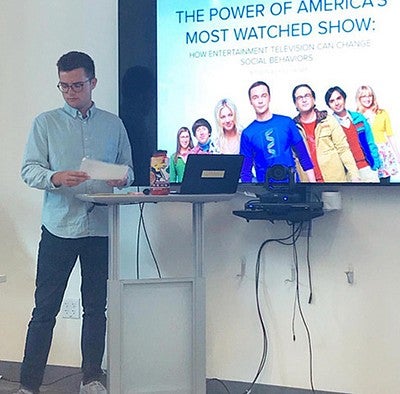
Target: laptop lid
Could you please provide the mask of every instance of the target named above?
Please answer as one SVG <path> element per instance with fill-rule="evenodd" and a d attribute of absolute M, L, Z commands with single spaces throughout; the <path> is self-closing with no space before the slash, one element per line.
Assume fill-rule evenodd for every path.
<path fill-rule="evenodd" d="M 187 159 L 183 178 L 180 189 L 180 194 L 232 194 L 236 192 L 240 176 L 243 160 L 243 156 L 234 154 L 190 154 Z"/>

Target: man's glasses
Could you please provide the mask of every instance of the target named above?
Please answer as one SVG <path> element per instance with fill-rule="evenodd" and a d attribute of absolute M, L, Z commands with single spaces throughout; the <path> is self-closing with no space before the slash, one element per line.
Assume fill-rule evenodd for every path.
<path fill-rule="evenodd" d="M 82 91 L 85 83 L 89 82 L 94 78 L 89 78 L 85 81 L 79 82 L 75 82 L 71 84 L 60 82 L 57 84 L 57 88 L 63 93 L 69 93 L 67 92 L 71 89 L 76 93 L 78 93 Z"/>
<path fill-rule="evenodd" d="M 297 96 L 296 99 L 295 97 L 296 101 L 303 101 L 301 100 L 306 99 L 308 100 L 312 98 L 312 94 L 311 93 L 307 93 L 303 96 Z"/>

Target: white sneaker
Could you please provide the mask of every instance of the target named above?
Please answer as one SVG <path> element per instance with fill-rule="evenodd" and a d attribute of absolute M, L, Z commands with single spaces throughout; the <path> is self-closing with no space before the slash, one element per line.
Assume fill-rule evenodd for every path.
<path fill-rule="evenodd" d="M 82 382 L 81 384 L 80 389 L 80 394 L 107 394 L 107 391 L 103 384 L 98 381 L 93 381 L 89 383 L 85 385 L 84 386 Z"/>
<path fill-rule="evenodd" d="M 34 394 L 34 392 L 30 390 L 24 388 L 20 388 L 16 393 L 17 394 Z"/>

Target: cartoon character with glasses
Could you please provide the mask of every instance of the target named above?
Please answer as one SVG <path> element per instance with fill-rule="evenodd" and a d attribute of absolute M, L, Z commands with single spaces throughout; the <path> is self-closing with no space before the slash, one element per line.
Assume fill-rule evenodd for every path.
<path fill-rule="evenodd" d="M 316 94 L 308 84 L 300 84 L 295 87 L 292 92 L 292 98 L 297 110 L 299 114 L 293 118 L 305 142 L 314 165 L 314 170 L 317 182 L 360 182 L 358 169 L 344 132 L 342 128 L 334 117 L 325 111 L 320 111 L 316 108 L 315 103 Z M 298 164 L 297 167 L 301 180 L 307 180 Z"/>
<path fill-rule="evenodd" d="M 379 180 L 381 184 L 387 184 L 391 182 L 391 176 L 394 176 L 399 173 L 400 167 L 400 149 L 392 127 L 390 116 L 387 110 L 380 108 L 374 91 L 371 86 L 363 85 L 357 89 L 356 96 L 357 110 L 365 116 L 370 123 L 375 142 L 377 144 L 380 156 L 382 160 L 382 166 L 378 169 Z"/>
<path fill-rule="evenodd" d="M 267 170 L 275 165 L 280 165 L 294 169 L 296 164 L 294 157 L 295 156 L 304 175 L 307 182 L 315 182 L 313 164 L 303 140 L 292 119 L 287 116 L 273 113 L 270 107 L 271 94 L 269 85 L 263 81 L 256 81 L 248 88 L 248 95 L 249 101 L 255 112 L 256 119 L 249 124 L 242 132 L 240 144 L 240 154 L 244 155 L 244 160 L 241 173 L 241 178 L 242 182 L 255 182 L 262 183 L 266 181 Z M 253 181 L 253 170 L 257 178 Z"/>

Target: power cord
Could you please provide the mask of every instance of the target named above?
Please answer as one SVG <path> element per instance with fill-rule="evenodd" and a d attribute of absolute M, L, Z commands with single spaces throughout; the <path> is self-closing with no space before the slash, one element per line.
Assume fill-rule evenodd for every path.
<path fill-rule="evenodd" d="M 292 324 L 292 337 L 294 342 L 296 340 L 295 327 L 296 305 L 297 307 L 303 324 L 305 328 L 307 337 L 309 354 L 309 375 L 311 390 L 315 393 L 313 374 L 313 356 L 311 336 L 310 331 L 305 318 L 301 304 L 300 297 L 299 269 L 297 247 L 297 241 L 301 234 L 304 227 L 304 222 L 295 223 L 293 222 L 286 222 L 292 227 L 291 235 L 281 238 L 266 239 L 260 246 L 257 255 L 255 270 L 255 292 L 257 312 L 262 331 L 263 345 L 263 349 L 261 358 L 258 369 L 253 380 L 243 394 L 251 394 L 252 391 L 259 377 L 265 366 L 268 353 L 268 338 L 267 331 L 261 309 L 259 292 L 259 288 L 261 264 L 261 257 L 264 247 L 270 243 L 274 242 L 288 246 L 292 246 L 293 250 L 293 259 L 295 268 L 296 282 L 296 287 L 293 307 Z M 309 253 L 310 247 L 311 225 L 311 220 L 308 223 L 307 244 L 307 261 L 309 285 L 309 299 L 308 303 L 312 303 L 312 290 L 311 269 Z M 214 380 L 220 382 L 228 393 L 231 393 L 224 382 L 219 379 L 215 378 L 210 380 Z"/>
<path fill-rule="evenodd" d="M 250 394 L 256 383 L 263 369 L 264 369 L 267 358 L 268 352 L 268 339 L 266 326 L 264 322 L 263 316 L 261 311 L 259 290 L 261 259 L 262 252 L 265 246 L 269 244 L 274 242 L 285 245 L 293 245 L 296 241 L 300 235 L 301 231 L 301 225 L 298 224 L 293 226 L 292 234 L 288 235 L 287 237 L 279 238 L 268 239 L 263 242 L 260 246 L 257 255 L 255 270 L 255 292 L 257 311 L 258 316 L 261 327 L 262 332 L 263 344 L 263 349 L 261 358 L 258 369 L 256 373 L 254 378 L 249 387 L 243 394 Z"/>
<path fill-rule="evenodd" d="M 209 379 L 208 379 L 206 384 L 207 386 L 210 382 L 215 381 L 221 384 L 224 388 L 228 394 L 230 394 L 231 393 L 229 389 L 225 383 L 220 379 L 216 378 L 211 378 Z"/>
<path fill-rule="evenodd" d="M 145 238 L 157 270 L 158 276 L 161 279 L 162 276 L 157 259 L 153 250 L 147 231 L 144 218 L 144 211 L 145 203 L 138 203 L 140 212 L 137 231 L 136 248 L 136 275 L 137 279 L 140 279 L 140 235 L 142 227 L 145 235 Z"/>
<path fill-rule="evenodd" d="M 311 272 L 310 253 L 310 248 L 311 228 L 311 223 L 312 225 L 311 219 L 308 223 L 307 236 L 306 245 L 307 243 L 306 250 L 307 248 L 306 257 L 308 274 L 309 290 L 309 296 L 308 303 L 310 304 L 312 303 L 313 295 L 313 290 Z"/>
<path fill-rule="evenodd" d="M 292 337 L 294 342 L 296 339 L 295 330 L 295 326 L 296 306 L 298 307 L 299 313 L 304 327 L 306 331 L 309 354 L 309 376 L 311 389 L 314 394 L 315 392 L 313 377 L 313 356 L 311 336 L 310 331 L 305 318 L 301 304 L 300 297 L 299 269 L 298 258 L 296 243 L 298 236 L 297 234 L 295 238 L 295 231 L 293 227 L 293 258 L 295 267 L 296 279 L 296 287 L 292 320 Z M 307 246 L 307 257 L 308 275 L 310 288 L 310 292 L 309 299 L 308 303 L 311 303 L 312 295 L 311 277 L 311 273 L 309 255 L 309 239 L 311 234 L 310 229 L 310 223 L 308 223 Z M 301 227 L 305 224 L 301 223 Z"/>

